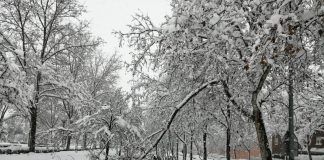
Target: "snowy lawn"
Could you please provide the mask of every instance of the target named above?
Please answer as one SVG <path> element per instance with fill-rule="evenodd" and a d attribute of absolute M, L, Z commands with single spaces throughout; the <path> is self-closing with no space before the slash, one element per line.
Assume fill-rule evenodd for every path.
<path fill-rule="evenodd" d="M 36 153 L 18 154 L 4 155 L 0 155 L 0 160 L 89 160 L 89 152 L 87 151 L 60 151 L 62 152 L 46 153 Z"/>
<path fill-rule="evenodd" d="M 220 155 L 216 154 L 209 154 L 208 156 L 208 160 L 224 160 L 226 159 L 225 156 Z M 193 155 L 193 160 L 201 160 L 204 158 L 201 156 L 197 155 Z M 182 154 L 183 153 L 179 152 L 179 160 L 182 160 L 183 158 Z M 187 156 L 187 160 L 191 159 L 190 158 L 189 153 Z"/>
<path fill-rule="evenodd" d="M 35 153 L 21 154 L 1 155 L 0 156 L 0 160 L 89 160 L 89 152 L 87 151 L 60 151 L 62 152 L 46 153 Z M 209 156 L 208 160 L 224 160 L 223 156 L 218 155 L 214 155 L 210 157 Z M 203 158 L 196 155 L 194 155 L 193 158 L 195 160 L 200 160 Z M 179 156 L 179 159 L 182 159 L 182 156 Z M 115 154 L 114 150 L 113 153 L 111 154 Z M 188 158 L 189 160 L 189 155 Z"/>
<path fill-rule="evenodd" d="M 324 155 L 316 155 L 318 156 L 314 155 L 312 156 L 312 160 L 324 160 Z M 299 155 L 298 158 L 294 158 L 297 160 L 309 160 L 308 155 Z"/>
<path fill-rule="evenodd" d="M 62 152 L 46 153 L 38 153 L 18 154 L 4 155 L 0 155 L 0 160 L 89 160 L 90 154 L 89 156 L 89 151 L 60 151 Z M 226 159 L 224 156 L 220 155 L 212 154 L 214 155 L 209 155 L 208 160 L 222 160 Z M 295 159 L 298 160 L 308 160 L 308 156 L 306 155 L 300 155 Z M 313 160 L 324 160 L 324 156 L 312 156 Z M 203 158 L 196 155 L 194 155 L 193 158 L 195 160 L 200 160 Z M 251 160 L 260 160 L 260 158 L 251 158 Z M 181 160 L 182 156 L 180 154 L 179 159 Z M 115 151 L 111 151 L 114 152 L 110 154 L 115 154 Z M 279 159 L 273 159 L 276 160 L 281 160 Z M 188 158 L 186 159 L 189 159 L 189 155 Z"/>
<path fill-rule="evenodd" d="M 62 152 L 44 153 L 36 153 L 18 154 L 12 154 L 10 155 L 0 154 L 0 160 L 89 160 L 90 158 L 90 152 L 88 151 L 60 151 Z M 117 152 L 113 149 L 111 149 L 109 155 L 115 155 L 116 153 Z"/>

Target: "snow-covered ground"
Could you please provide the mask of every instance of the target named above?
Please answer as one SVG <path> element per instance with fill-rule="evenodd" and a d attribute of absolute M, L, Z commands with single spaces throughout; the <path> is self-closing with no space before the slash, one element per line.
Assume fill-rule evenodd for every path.
<path fill-rule="evenodd" d="M 216 154 L 209 154 L 208 156 L 208 160 L 224 160 L 226 159 L 225 156 L 220 155 Z M 193 160 L 201 160 L 204 158 L 201 156 L 197 155 L 193 155 Z M 182 154 L 183 153 L 179 152 L 179 160 L 182 160 L 183 159 Z M 187 156 L 187 160 L 191 159 L 190 158 L 189 153 Z"/>
<path fill-rule="evenodd" d="M 0 160 L 90 160 L 90 156 L 89 151 L 60 151 L 62 152 L 46 153 L 36 153 L 20 154 L 2 155 L 0 153 Z M 214 155 L 209 155 L 208 160 L 223 160 L 227 159 L 224 156 L 220 155 L 216 155 L 212 154 Z M 308 156 L 306 155 L 301 155 L 295 160 L 308 160 Z M 313 160 L 324 160 L 324 156 L 312 156 Z M 201 159 L 203 158 L 198 155 L 194 155 L 193 158 L 195 160 L 203 160 Z M 251 160 L 260 160 L 260 158 L 251 158 Z M 112 151 L 111 154 L 115 154 L 115 151 Z M 180 154 L 179 159 L 181 160 L 182 156 Z M 276 160 L 280 160 L 278 159 L 273 159 Z M 189 159 L 189 158 L 190 157 L 186 158 Z M 243 160 L 245 159 L 240 159 Z"/>
<path fill-rule="evenodd" d="M 297 160 L 309 160 L 308 155 L 299 155 L 298 158 L 294 158 Z M 312 156 L 312 160 L 324 160 L 324 155 L 317 156 L 313 155 L 315 156 Z"/>
<path fill-rule="evenodd" d="M 89 152 L 87 151 L 60 151 L 62 152 L 46 153 L 36 153 L 18 154 L 4 155 L 0 155 L 0 160 L 89 160 Z"/>
<path fill-rule="evenodd" d="M 89 160 L 90 158 L 89 152 L 87 151 L 60 151 L 62 152 L 46 153 L 35 153 L 21 154 L 1 155 L 0 156 L 0 160 Z M 211 156 L 213 157 L 207 158 L 210 160 L 224 160 L 222 156 L 216 155 Z M 200 160 L 203 158 L 196 155 L 193 156 L 194 160 Z M 182 159 L 181 155 L 178 159 Z"/>
<path fill-rule="evenodd" d="M 90 155 L 91 155 L 89 151 L 60 151 L 62 152 L 43 153 L 36 153 L 18 154 L 7 154 L 9 155 L 4 154 L 0 154 L 0 160 L 90 160 Z M 116 152 L 113 148 L 108 155 L 115 155 L 116 153 Z"/>

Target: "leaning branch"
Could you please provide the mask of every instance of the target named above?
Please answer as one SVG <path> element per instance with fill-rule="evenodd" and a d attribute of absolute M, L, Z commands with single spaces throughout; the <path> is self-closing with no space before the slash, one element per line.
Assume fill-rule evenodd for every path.
<path fill-rule="evenodd" d="M 185 144 L 187 144 L 186 141 L 179 136 L 178 133 L 175 132 L 175 134 L 180 141 Z"/>
<path fill-rule="evenodd" d="M 144 159 L 147 155 L 149 153 L 150 153 L 153 148 L 158 144 L 165 134 L 169 129 L 172 123 L 176 116 L 179 112 L 188 102 L 189 101 L 194 97 L 208 86 L 213 85 L 219 83 L 219 80 L 213 80 L 204 84 L 198 88 L 187 95 L 175 108 L 176 108 L 168 121 L 168 122 L 163 131 L 158 138 L 153 144 L 139 159 L 140 160 Z"/>
<path fill-rule="evenodd" d="M 265 83 L 265 81 L 271 70 L 272 66 L 270 65 L 268 65 L 265 70 L 261 77 L 256 89 L 254 92 L 258 95 L 262 88 L 264 83 Z"/>
<path fill-rule="evenodd" d="M 239 105 L 235 100 L 229 90 L 228 84 L 223 80 L 222 79 L 222 83 L 224 90 L 225 94 L 230 101 L 234 106 L 235 107 L 245 116 L 251 119 L 253 119 L 253 116 L 246 110 L 240 106 Z"/>

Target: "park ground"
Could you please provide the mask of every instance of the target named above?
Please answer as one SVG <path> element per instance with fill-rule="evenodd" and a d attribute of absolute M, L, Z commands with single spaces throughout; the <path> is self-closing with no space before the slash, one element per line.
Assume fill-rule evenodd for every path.
<path fill-rule="evenodd" d="M 36 153 L 18 154 L 4 155 L 0 155 L 0 160 L 88 160 L 90 159 L 90 155 L 89 151 L 60 151 L 62 152 L 46 153 Z M 218 155 L 209 155 L 211 156 L 207 159 L 210 160 L 225 160 L 224 156 Z M 295 159 L 302 160 L 308 160 L 308 159 L 307 155 L 301 155 Z M 313 160 L 324 160 L 324 156 L 313 156 Z M 200 160 L 203 158 L 196 155 L 194 155 L 194 160 Z M 259 160 L 259 158 L 251 158 L 251 160 Z M 178 158 L 182 159 L 182 156 Z M 276 160 L 278 159 L 273 159 Z"/>

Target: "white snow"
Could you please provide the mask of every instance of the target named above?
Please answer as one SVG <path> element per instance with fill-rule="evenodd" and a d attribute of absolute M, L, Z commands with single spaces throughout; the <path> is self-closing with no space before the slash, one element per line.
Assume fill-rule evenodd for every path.
<path fill-rule="evenodd" d="M 0 154 L 0 159 L 3 160 L 90 160 L 90 152 L 88 151 L 60 151 L 62 152 L 44 153 L 36 153 L 18 154 L 14 154 L 8 155 Z M 216 154 L 209 154 L 208 156 L 208 160 L 221 160 L 226 159 L 225 156 Z M 300 155 L 294 159 L 298 160 L 304 160 L 308 159 L 308 155 Z M 313 160 L 323 160 L 324 156 L 323 155 L 321 156 L 312 156 Z M 197 155 L 193 155 L 193 159 L 196 160 L 201 160 L 202 156 Z M 109 155 L 114 155 L 116 154 L 116 150 L 112 149 Z M 182 159 L 182 154 L 183 153 L 179 152 L 179 159 Z M 252 157 L 254 158 L 252 159 L 258 160 L 261 158 Z M 189 159 L 189 153 L 186 158 Z M 275 158 L 274 158 L 274 160 L 280 160 Z"/>
<path fill-rule="evenodd" d="M 304 20 L 305 21 L 310 19 L 315 16 L 315 13 L 313 11 L 308 10 L 304 11 L 304 12 L 301 17 L 303 21 Z"/>
<path fill-rule="evenodd" d="M 101 106 L 101 109 L 106 110 L 112 108 L 109 106 Z"/>
<path fill-rule="evenodd" d="M 107 126 L 104 126 L 98 130 L 94 132 L 95 138 L 98 137 L 98 133 L 102 132 L 106 133 L 109 137 L 113 136 L 113 135 L 110 131 Z"/>
<path fill-rule="evenodd" d="M 278 33 L 281 33 L 283 31 L 282 27 L 280 23 L 280 19 L 281 19 L 283 15 L 277 14 L 273 14 L 270 18 L 270 19 L 265 22 L 273 25 L 277 24 L 275 25 L 277 25 L 277 29 Z"/>
<path fill-rule="evenodd" d="M 260 38 L 256 38 L 258 39 L 256 40 L 254 45 L 252 47 L 252 52 L 255 52 L 256 51 L 256 47 L 260 44 Z"/>
<path fill-rule="evenodd" d="M 177 23 L 181 23 L 180 24 L 185 22 L 188 18 L 187 16 L 182 15 L 178 17 L 177 22 Z M 173 23 L 173 25 L 174 25 L 174 24 Z"/>
<path fill-rule="evenodd" d="M 116 119 L 116 124 L 123 128 L 127 128 L 128 129 L 137 136 L 142 139 L 142 137 L 140 133 L 141 132 L 139 132 L 137 127 L 130 124 L 121 117 L 120 116 L 116 116 L 117 120 Z"/>
<path fill-rule="evenodd" d="M 18 56 L 23 57 L 24 53 L 22 50 L 18 49 L 15 50 L 15 51 Z"/>
<path fill-rule="evenodd" d="M 81 120 L 80 118 L 77 122 L 76 120 L 76 124 L 83 123 L 89 119 L 90 117 L 91 116 L 88 115 L 84 116 Z"/>
<path fill-rule="evenodd" d="M 170 33 L 180 30 L 180 26 L 176 24 L 178 23 L 177 20 L 178 20 L 177 17 L 172 17 L 168 22 L 168 23 L 162 26 L 162 30 L 166 31 Z"/>
<path fill-rule="evenodd" d="M 21 154 L 17 154 L 5 155 L 1 154 L 0 157 L 1 160 L 89 160 L 89 152 L 87 151 L 60 151 L 62 152 L 46 153 L 33 153 Z"/>
<path fill-rule="evenodd" d="M 209 23 L 212 25 L 216 24 L 220 19 L 219 15 L 218 14 L 214 14 L 212 18 L 210 19 Z"/>
<path fill-rule="evenodd" d="M 232 33 L 233 37 L 236 37 L 237 38 L 241 36 L 241 35 L 239 31 L 235 31 Z"/>
<path fill-rule="evenodd" d="M 256 0 L 252 1 L 257 5 L 260 5 L 261 1 L 260 3 L 260 0 Z"/>
<path fill-rule="evenodd" d="M 120 127 L 125 128 L 126 128 L 128 124 L 124 119 L 119 116 L 116 116 L 117 119 L 116 122 Z"/>

